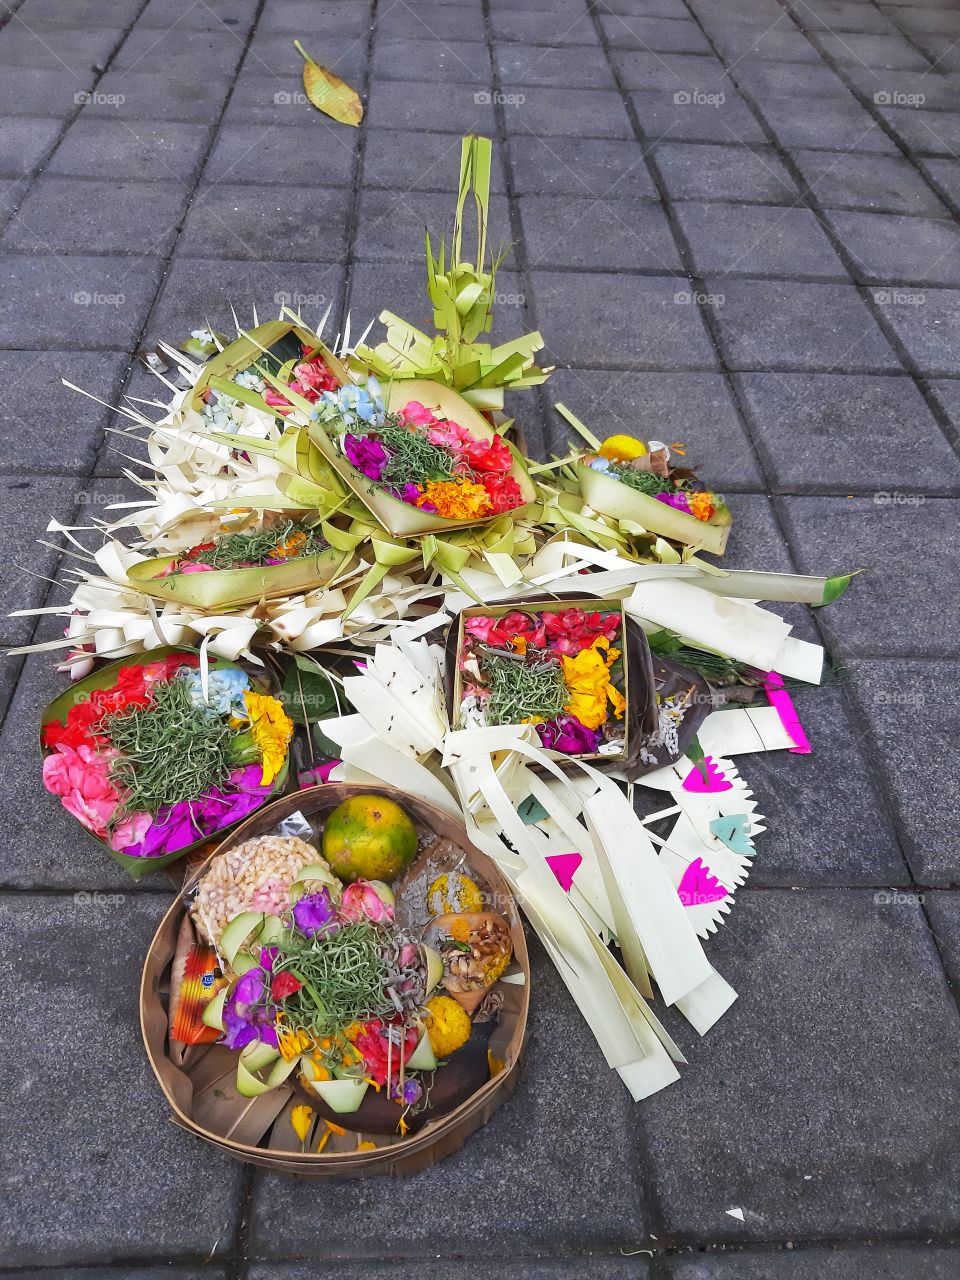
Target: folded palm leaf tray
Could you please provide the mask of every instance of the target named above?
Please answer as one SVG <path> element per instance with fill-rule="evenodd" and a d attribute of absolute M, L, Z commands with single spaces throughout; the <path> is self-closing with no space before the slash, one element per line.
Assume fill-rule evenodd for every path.
<path fill-rule="evenodd" d="M 682 444 L 658 441 L 656 420 L 604 433 L 557 406 L 579 443 L 563 456 L 532 462 L 507 408 L 509 393 L 544 383 L 536 331 L 498 345 L 491 336 L 498 257 L 487 252 L 490 141 L 465 137 L 452 237 L 425 241 L 433 333 L 384 311 L 378 345 L 290 312 L 227 336 L 202 328 L 149 358 L 166 394 L 123 406 L 125 450 L 145 442 L 147 457 L 125 473 L 145 491 L 90 528 L 49 524 L 68 544 L 67 589 L 64 638 L 33 647 L 59 651 L 74 683 L 42 716 L 43 777 L 48 790 L 135 877 L 167 868 L 179 889 L 145 960 L 141 1011 L 147 1053 L 178 1122 L 241 1159 L 309 1176 L 416 1171 L 456 1149 L 515 1083 L 531 990 L 519 908 L 556 966 L 609 1064 L 636 1100 L 677 1081 L 684 1058 L 654 1012 L 654 999 L 675 1007 L 701 1036 L 729 1011 L 737 994 L 711 964 L 707 948 L 749 874 L 764 816 L 739 763 L 749 752 L 810 752 L 791 694 L 823 680 L 823 652 L 760 601 L 830 604 L 851 579 L 726 570 L 704 557 L 722 555 L 732 523 L 727 502 L 694 473 Z"/>

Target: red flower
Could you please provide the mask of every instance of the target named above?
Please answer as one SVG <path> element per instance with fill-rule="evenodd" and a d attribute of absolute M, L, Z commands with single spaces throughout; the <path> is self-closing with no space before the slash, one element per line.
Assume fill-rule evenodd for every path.
<path fill-rule="evenodd" d="M 292 973 L 282 972 L 273 978 L 271 985 L 271 996 L 274 1001 L 279 1001 L 293 994 L 301 988 L 303 984 Z"/>
<path fill-rule="evenodd" d="M 379 1020 L 373 1020 L 366 1023 L 361 1033 L 353 1039 L 354 1046 L 364 1059 L 366 1074 L 378 1084 L 385 1084 L 387 1077 L 387 1064 L 389 1059 L 391 1066 L 391 1075 L 398 1075 L 400 1064 L 400 1047 L 396 1037 L 391 1051 L 384 1033 L 384 1023 Z M 419 1032 L 414 1028 L 409 1028 L 405 1034 L 403 1044 L 403 1056 L 404 1062 L 411 1056 L 419 1040 Z"/>
<path fill-rule="evenodd" d="M 508 446 L 500 436 L 495 435 L 491 441 L 471 439 L 464 449 L 467 458 L 475 471 L 504 476 L 508 473 L 512 465 L 513 459 Z"/>
<path fill-rule="evenodd" d="M 599 612 L 587 613 L 579 609 L 572 608 L 545 614 L 544 619 L 547 636 L 552 650 L 572 657 L 594 644 L 598 637 L 605 636 L 611 643 L 617 635 L 620 627 L 621 615 L 617 613 L 603 615 Z"/>
<path fill-rule="evenodd" d="M 524 500 L 522 492 L 516 480 L 512 476 L 487 473 L 482 476 L 481 481 L 488 494 L 495 513 L 502 514 L 511 510 L 523 504 Z"/>

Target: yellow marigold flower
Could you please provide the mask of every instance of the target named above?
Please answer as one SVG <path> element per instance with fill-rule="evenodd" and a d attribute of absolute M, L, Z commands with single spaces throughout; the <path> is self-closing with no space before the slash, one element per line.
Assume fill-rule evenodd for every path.
<path fill-rule="evenodd" d="M 432 915 L 477 912 L 483 909 L 483 898 L 480 888 L 474 880 L 459 871 L 443 873 L 432 882 L 427 891 L 427 908 Z"/>
<path fill-rule="evenodd" d="M 471 1019 L 463 1008 L 449 996 L 439 995 L 428 1000 L 426 1007 L 430 1015 L 427 1030 L 431 1046 L 438 1059 L 446 1058 L 463 1046 L 469 1038 L 471 1031 Z"/>
<path fill-rule="evenodd" d="M 648 450 L 645 443 L 625 434 L 618 434 L 609 437 L 602 442 L 599 451 L 600 456 L 613 461 L 629 461 L 647 454 Z"/>
<path fill-rule="evenodd" d="M 301 1144 L 305 1143 L 310 1130 L 315 1113 L 313 1108 L 307 1105 L 298 1105 L 292 1109 L 290 1116 L 292 1126 Z"/>
<path fill-rule="evenodd" d="M 299 530 L 292 533 L 286 540 L 279 543 L 273 548 L 273 555 L 280 558 L 294 558 L 300 554 L 307 540 L 307 535 L 305 531 Z"/>
<path fill-rule="evenodd" d="M 573 657 L 561 656 L 564 679 L 571 698 L 564 708 L 566 713 L 575 717 L 588 728 L 598 729 L 607 719 L 607 692 L 610 685 L 609 667 L 598 647 L 589 647 Z"/>
<path fill-rule="evenodd" d="M 356 1149 L 359 1152 L 369 1151 L 378 1149 L 376 1143 L 368 1140 L 358 1141 Z"/>
<path fill-rule="evenodd" d="M 293 734 L 293 722 L 286 714 L 278 700 L 268 695 L 261 694 L 253 690 L 246 690 L 244 694 L 244 702 L 249 720 L 250 730 L 261 755 L 262 772 L 261 785 L 268 785 L 272 783 L 282 768 L 287 756 L 287 749 Z"/>
<path fill-rule="evenodd" d="M 436 509 L 436 514 L 447 518 L 458 519 L 473 519 L 491 514 L 493 509 L 488 492 L 483 485 L 466 480 L 461 482 L 455 481 L 432 481 L 427 483 L 417 502 L 419 508 L 431 503 Z"/>

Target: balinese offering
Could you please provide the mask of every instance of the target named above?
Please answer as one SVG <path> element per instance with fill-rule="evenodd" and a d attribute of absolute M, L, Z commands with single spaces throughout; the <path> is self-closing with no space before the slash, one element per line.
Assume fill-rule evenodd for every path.
<path fill-rule="evenodd" d="M 732 1009 L 738 995 L 711 964 L 709 941 L 733 908 L 767 824 L 740 756 L 778 751 L 786 775 L 793 755 L 812 751 L 793 694 L 824 679 L 824 651 L 777 613 L 776 602 L 823 607 L 842 595 L 853 575 L 811 576 L 720 568 L 731 511 L 685 462 L 698 446 L 721 449 L 714 422 L 690 422 L 688 442 L 662 442 L 663 424 L 641 408 L 629 432 L 596 435 L 565 407 L 557 410 L 581 438 L 561 457 L 530 459 L 509 393 L 539 386 L 552 372 L 534 363 L 544 341 L 536 331 L 500 343 L 491 336 L 501 254 L 488 251 L 491 142 L 465 138 L 452 234 L 426 240 L 431 332 L 384 310 L 379 342 L 346 316 L 334 335 L 289 309 L 228 336 L 202 329 L 153 355 L 168 396 L 126 405 L 126 457 L 140 444 L 143 497 L 85 528 L 49 525 L 69 543 L 69 599 L 47 611 L 63 616 L 62 670 L 85 678 L 44 716 L 47 786 L 135 875 L 171 860 L 251 813 L 163 924 L 146 966 L 144 1025 L 149 1054 L 179 1122 L 237 1156 L 276 1168 L 405 1171 L 442 1157 L 486 1118 L 517 1072 L 527 989 L 518 902 L 612 1067 L 636 1100 L 677 1081 L 684 1058 L 650 1003 L 659 998 L 703 1036 Z M 302 788 L 284 796 L 289 757 Z M 543 1045 L 559 1064 L 566 1046 Z"/>
<path fill-rule="evenodd" d="M 388 795 L 341 788 L 314 788 L 298 810 L 289 799 L 275 827 L 215 854 L 186 896 L 187 914 L 180 916 L 170 975 L 165 1086 L 177 1063 L 197 1081 L 191 1117 L 205 1135 L 230 1141 L 239 1118 L 262 1149 L 314 1161 L 326 1152 L 394 1159 L 405 1150 L 404 1140 L 430 1125 L 439 1128 L 503 1073 L 522 1036 L 526 980 L 523 950 L 516 956 L 517 916 L 511 900 L 486 859 L 425 824 L 434 815 L 420 803 L 411 812 Z M 209 974 L 206 998 L 197 994 L 197 972 Z M 380 869 L 389 879 L 367 879 L 359 872 Z M 331 810 L 327 797 L 337 790 L 348 792 Z M 209 1112 L 203 1094 L 216 1088 Z M 265 829 L 270 819 L 267 810 L 257 824 Z M 332 865 L 321 850 L 339 854 Z"/>
<path fill-rule="evenodd" d="M 108 667 L 50 705 L 42 721 L 43 779 L 46 789 L 136 877 L 182 856 L 188 849 L 240 821 L 269 799 L 284 782 L 293 725 L 279 701 L 259 689 L 239 666 L 220 663 L 201 676 L 196 655 L 173 652 Z"/>
<path fill-rule="evenodd" d="M 568 608 L 513 610 L 494 616 L 470 609 L 462 619 L 463 637 L 458 658 L 459 684 L 458 726 L 466 728 L 513 724 L 533 724 L 544 747 L 563 756 L 618 756 L 626 752 L 626 672 L 622 613 Z"/>

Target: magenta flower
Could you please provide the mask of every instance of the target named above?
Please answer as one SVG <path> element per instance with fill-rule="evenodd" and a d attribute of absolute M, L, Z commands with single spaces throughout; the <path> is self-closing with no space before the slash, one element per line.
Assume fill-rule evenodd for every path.
<path fill-rule="evenodd" d="M 123 854 L 133 857 L 159 857 L 174 852 L 239 821 L 261 805 L 272 791 L 272 786 L 260 786 L 262 770 L 258 763 L 231 771 L 229 781 L 224 788 L 212 787 L 197 800 L 164 807 L 157 812 L 142 839 L 123 848 Z"/>
<path fill-rule="evenodd" d="M 352 465 L 373 481 L 379 481 L 388 459 L 387 450 L 380 442 L 369 436 L 360 437 L 347 433 L 344 438 L 343 446 L 345 455 Z"/>
<path fill-rule="evenodd" d="M 679 491 L 671 493 L 659 493 L 655 495 L 656 499 L 677 510 L 689 514 L 691 510 L 688 496 L 684 493 Z"/>
<path fill-rule="evenodd" d="M 546 723 L 538 724 L 536 728 L 544 748 L 568 754 L 587 754 L 596 753 L 601 736 L 598 730 L 591 729 L 584 725 L 575 716 L 565 715 Z"/>
<path fill-rule="evenodd" d="M 316 933 L 327 930 L 336 923 L 336 911 L 328 890 L 323 888 L 316 892 L 305 895 L 296 902 L 293 908 L 294 921 L 299 931 L 307 937 L 313 937 Z"/>

